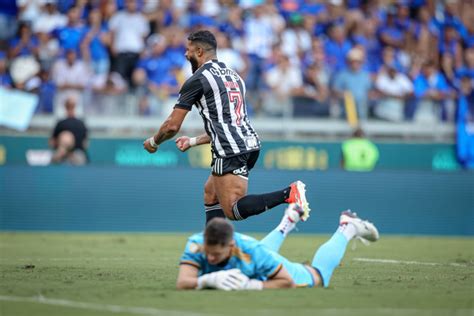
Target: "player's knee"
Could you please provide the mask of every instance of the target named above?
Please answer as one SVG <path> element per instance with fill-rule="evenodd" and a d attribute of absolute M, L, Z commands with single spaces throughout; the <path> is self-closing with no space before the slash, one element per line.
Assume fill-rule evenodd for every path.
<path fill-rule="evenodd" d="M 217 196 L 214 194 L 210 194 L 206 192 L 204 192 L 204 203 L 207 205 L 211 205 L 215 204 L 219 202 Z"/>

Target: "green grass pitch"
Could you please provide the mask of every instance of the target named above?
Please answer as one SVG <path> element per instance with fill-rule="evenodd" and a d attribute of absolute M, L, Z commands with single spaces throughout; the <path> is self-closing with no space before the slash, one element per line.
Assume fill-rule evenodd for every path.
<path fill-rule="evenodd" d="M 359 243 L 355 250 L 350 244 L 340 267 L 335 272 L 329 289 L 308 289 L 274 290 L 258 292 L 180 291 L 174 289 L 179 259 L 187 238 L 187 234 L 99 234 L 77 233 L 12 233 L 2 232 L 0 236 L 0 316 L 43 315 L 227 315 L 352 315 L 474 315 L 474 240 L 470 238 L 412 237 L 382 236 L 380 241 L 367 247 Z M 295 261 L 311 260 L 314 252 L 329 236 L 306 235 L 296 234 L 288 237 L 282 249 L 282 254 Z M 364 259 L 375 259 L 380 261 L 360 261 Z"/>

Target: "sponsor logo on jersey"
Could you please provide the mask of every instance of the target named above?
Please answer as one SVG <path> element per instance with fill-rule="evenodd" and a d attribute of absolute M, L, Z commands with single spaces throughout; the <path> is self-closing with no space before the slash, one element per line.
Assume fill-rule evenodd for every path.
<path fill-rule="evenodd" d="M 233 170 L 233 174 L 236 175 L 246 175 L 248 173 L 247 166 L 243 166 L 243 167 Z"/>

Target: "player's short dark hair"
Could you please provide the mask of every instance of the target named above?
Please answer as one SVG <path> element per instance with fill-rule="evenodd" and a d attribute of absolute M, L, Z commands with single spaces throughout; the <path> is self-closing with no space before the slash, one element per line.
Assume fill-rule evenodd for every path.
<path fill-rule="evenodd" d="M 194 43 L 199 43 L 205 46 L 205 48 L 209 49 L 210 50 L 216 51 L 217 47 L 217 42 L 215 37 L 210 31 L 206 30 L 200 30 L 189 34 L 188 39 L 190 41 Z"/>
<path fill-rule="evenodd" d="M 226 220 L 222 218 L 215 218 L 209 221 L 204 232 L 204 240 L 206 245 L 214 246 L 215 245 L 225 246 L 230 244 L 233 239 L 234 229 L 232 224 Z"/>

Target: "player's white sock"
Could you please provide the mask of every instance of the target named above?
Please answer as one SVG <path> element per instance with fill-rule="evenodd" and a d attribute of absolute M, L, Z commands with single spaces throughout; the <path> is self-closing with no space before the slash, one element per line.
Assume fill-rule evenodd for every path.
<path fill-rule="evenodd" d="M 339 226 L 338 231 L 342 233 L 347 240 L 349 241 L 356 235 L 357 231 L 357 229 L 355 225 L 351 223 L 347 223 L 349 224 L 344 224 Z"/>
<path fill-rule="evenodd" d="M 285 214 L 282 219 L 280 223 L 277 227 L 278 230 L 286 237 L 288 233 L 289 233 L 296 227 L 296 223 L 295 223 L 290 219 L 288 215 Z"/>

